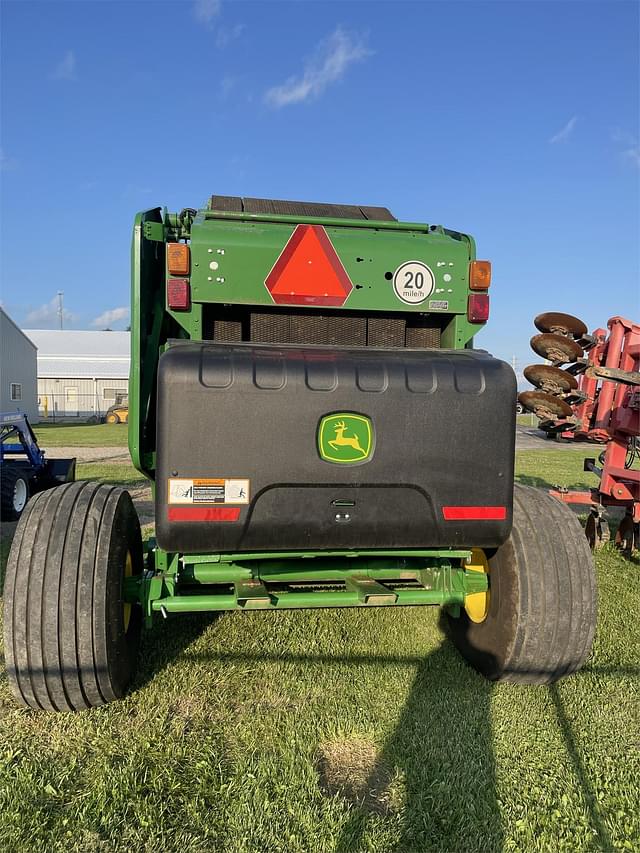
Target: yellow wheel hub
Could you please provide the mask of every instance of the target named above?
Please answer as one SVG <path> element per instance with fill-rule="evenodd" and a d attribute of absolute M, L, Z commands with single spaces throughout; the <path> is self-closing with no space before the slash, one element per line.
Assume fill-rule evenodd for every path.
<path fill-rule="evenodd" d="M 490 599 L 490 593 L 488 590 L 482 592 L 472 593 L 466 596 L 464 602 L 464 608 L 470 620 L 476 623 L 482 623 L 488 615 Z M 475 571 L 489 574 L 489 565 L 483 549 L 472 548 L 471 558 L 464 566 L 467 571 Z"/>
<path fill-rule="evenodd" d="M 123 607 L 123 617 L 125 634 L 128 629 L 131 616 L 132 603 L 128 602 L 124 602 Z M 131 577 L 133 573 L 133 569 L 131 552 L 127 551 L 124 574 L 125 578 Z"/>

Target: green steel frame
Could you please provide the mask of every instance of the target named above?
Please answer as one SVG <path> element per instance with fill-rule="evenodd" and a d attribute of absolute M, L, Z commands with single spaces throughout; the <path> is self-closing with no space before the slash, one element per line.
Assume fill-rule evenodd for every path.
<path fill-rule="evenodd" d="M 148 627 L 155 613 L 199 611 L 418 605 L 442 605 L 457 615 L 467 595 L 488 590 L 488 575 L 464 567 L 472 552 L 465 550 L 324 551 L 320 552 L 240 554 L 177 554 L 164 552 L 151 540 L 148 544 L 144 575 L 125 579 L 124 600 L 141 602 Z M 178 215 L 156 208 L 139 213 L 135 218 L 132 248 L 132 321 L 129 405 L 129 447 L 133 465 L 155 484 L 155 392 L 159 357 L 169 338 L 202 339 L 202 305 L 209 303 L 267 304 L 268 296 L 261 282 L 300 219 L 285 216 L 184 211 Z M 325 227 L 349 273 L 357 280 L 348 266 L 370 256 L 370 264 L 378 264 L 378 275 L 413 248 L 417 237 L 427 235 L 433 258 L 446 258 L 451 284 L 443 319 L 442 346 L 456 350 L 469 346 L 480 327 L 467 321 L 468 263 L 476 257 L 473 238 L 438 226 L 413 223 L 309 218 Z M 188 312 L 174 313 L 165 306 L 165 243 L 189 239 L 192 259 L 192 306 Z M 213 247 L 222 243 L 233 247 L 252 244 L 252 252 L 236 252 L 236 263 L 227 265 L 236 289 L 215 288 L 204 273 Z M 347 308 L 363 310 L 391 310 L 363 286 Z M 412 310 L 395 304 L 392 310 Z"/>
<path fill-rule="evenodd" d="M 464 605 L 466 596 L 488 590 L 488 575 L 464 567 L 472 552 L 463 550 L 439 550 L 379 552 L 319 552 L 198 555 L 171 554 L 157 548 L 152 540 L 149 544 L 146 570 L 143 575 L 125 580 L 125 600 L 142 603 L 146 621 L 149 626 L 154 613 L 232 610 L 260 610 L 360 606 L 443 605 L 455 611 Z"/>

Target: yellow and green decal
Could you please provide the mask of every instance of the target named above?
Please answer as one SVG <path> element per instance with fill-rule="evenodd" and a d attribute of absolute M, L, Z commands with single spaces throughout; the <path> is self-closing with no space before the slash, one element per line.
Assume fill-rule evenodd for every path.
<path fill-rule="evenodd" d="M 319 423 L 317 438 L 319 454 L 326 461 L 339 464 L 356 464 L 368 461 L 373 454 L 374 436 L 372 422 L 367 416 L 352 413 L 340 412 L 324 416 Z"/>

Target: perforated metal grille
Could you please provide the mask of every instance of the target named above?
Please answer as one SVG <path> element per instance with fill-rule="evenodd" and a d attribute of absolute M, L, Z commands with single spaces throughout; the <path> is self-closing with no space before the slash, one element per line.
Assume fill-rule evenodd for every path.
<path fill-rule="evenodd" d="M 408 348 L 440 348 L 441 344 L 441 335 L 440 328 L 436 326 L 421 325 L 419 326 L 407 327 L 406 331 L 405 346 Z"/>
<path fill-rule="evenodd" d="M 242 342 L 242 322 L 233 320 L 215 320 L 212 338 L 217 341 L 224 342 Z"/>
<path fill-rule="evenodd" d="M 333 345 L 362 347 L 367 345 L 367 322 L 365 317 L 357 316 L 310 314 L 275 314 L 268 312 L 251 312 L 251 341 L 280 343 Z"/>
<path fill-rule="evenodd" d="M 400 348 L 405 346 L 405 330 L 406 322 L 403 317 L 369 317 L 367 323 L 367 345 L 374 347 L 398 347 Z"/>
<path fill-rule="evenodd" d="M 440 348 L 440 327 L 436 319 L 397 315 L 365 315 L 337 312 L 322 314 L 315 311 L 299 311 L 293 312 L 273 310 L 253 311 L 239 307 L 225 308 L 221 306 L 205 305 L 203 309 L 204 338 L 221 342 L 233 342 L 248 341 L 258 343 L 344 346 L 348 347 L 417 348 Z"/>

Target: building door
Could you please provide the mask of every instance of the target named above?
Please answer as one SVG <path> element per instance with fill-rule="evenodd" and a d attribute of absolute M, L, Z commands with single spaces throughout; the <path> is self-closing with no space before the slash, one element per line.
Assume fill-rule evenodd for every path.
<path fill-rule="evenodd" d="M 66 416 L 78 416 L 79 412 L 78 407 L 78 390 L 76 386 L 66 386 L 64 390 L 65 409 L 64 411 Z"/>

